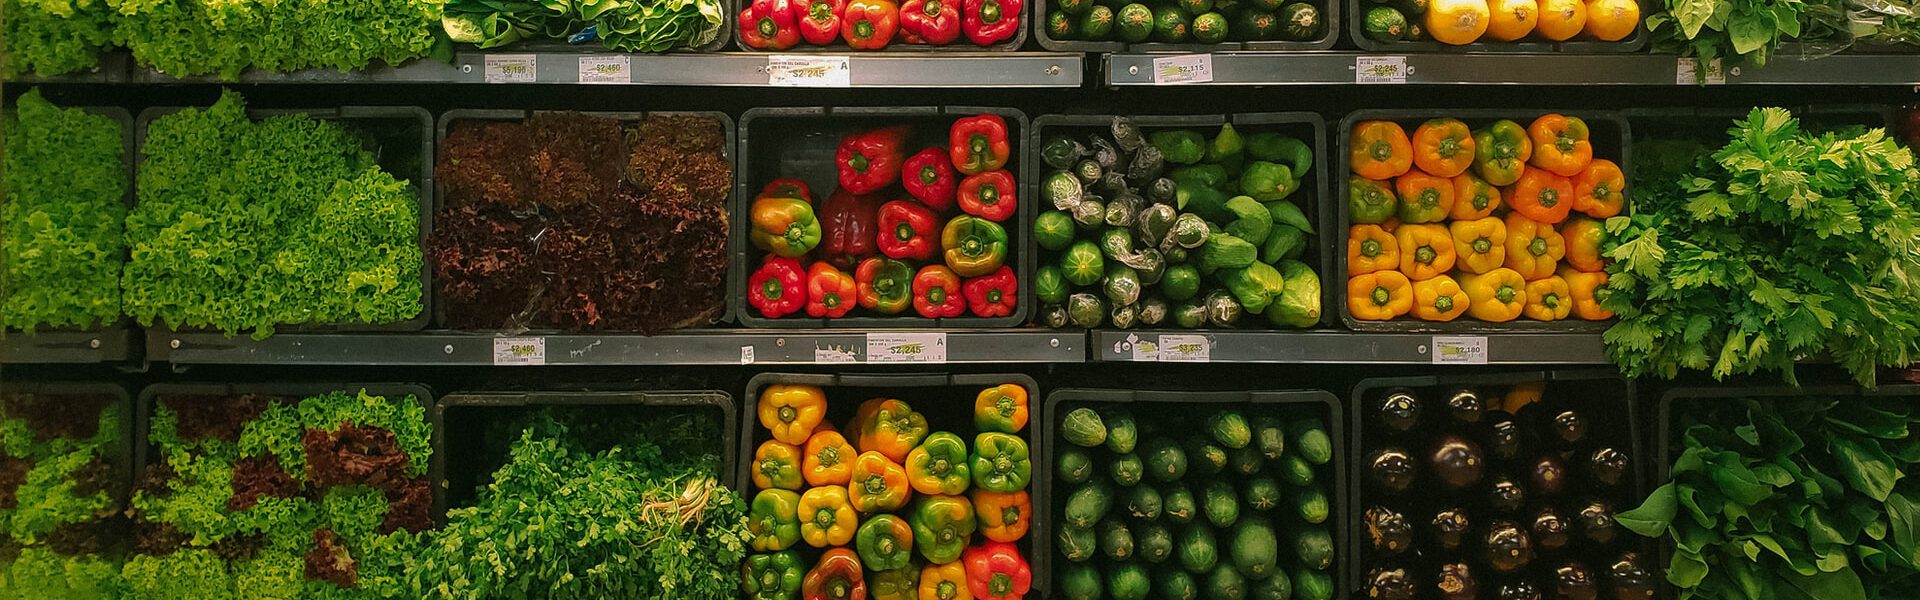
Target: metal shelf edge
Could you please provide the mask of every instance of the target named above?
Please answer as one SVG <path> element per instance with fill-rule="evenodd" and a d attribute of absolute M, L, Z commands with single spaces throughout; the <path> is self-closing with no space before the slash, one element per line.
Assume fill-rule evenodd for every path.
<path fill-rule="evenodd" d="M 263 340 L 212 333 L 172 334 L 155 332 L 148 335 L 148 351 L 153 360 L 184 364 L 439 365 L 487 366 L 513 364 L 496 360 L 498 344 L 537 343 L 544 357 L 536 365 L 706 365 L 872 363 L 867 357 L 868 333 L 941 334 L 946 345 L 946 360 L 927 360 L 939 363 L 1080 363 L 1086 361 L 1085 336 L 1077 332 L 1024 329 L 923 331 L 717 330 L 680 332 L 655 336 L 609 334 L 507 335 L 451 333 L 280 334 Z"/>
<path fill-rule="evenodd" d="M 1680 57 L 1656 54 L 1430 53 L 1284 52 L 1222 52 L 1210 54 L 1212 82 L 1197 85 L 1355 85 L 1358 59 L 1404 59 L 1406 84 L 1531 85 L 1634 85 L 1669 86 L 1702 85 L 1679 74 Z M 1725 84 L 1834 85 L 1920 85 L 1920 55 L 1842 55 L 1805 59 L 1779 55 L 1764 68 L 1734 67 L 1727 69 Z M 1103 74 L 1108 86 L 1156 86 L 1154 60 L 1178 55 L 1124 53 L 1108 55 Z"/>
<path fill-rule="evenodd" d="M 1541 333 L 1457 334 L 1369 333 L 1325 330 L 1305 331 L 1151 330 L 1100 330 L 1092 333 L 1090 344 L 1095 362 L 1182 362 L 1157 355 L 1158 349 L 1137 353 L 1135 346 L 1143 341 L 1166 346 L 1159 336 L 1202 337 L 1207 345 L 1203 361 L 1188 353 L 1187 362 L 1242 363 L 1330 364 L 1366 363 L 1370 364 L 1609 364 L 1599 333 Z M 1484 363 L 1468 358 L 1435 359 L 1436 337 L 1449 344 L 1484 347 Z"/>

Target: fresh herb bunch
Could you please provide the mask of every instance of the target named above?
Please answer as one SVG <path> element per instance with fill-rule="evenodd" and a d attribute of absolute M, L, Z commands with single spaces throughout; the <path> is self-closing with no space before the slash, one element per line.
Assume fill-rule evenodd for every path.
<path fill-rule="evenodd" d="M 86 326 L 116 320 L 121 312 L 120 273 L 127 252 L 121 225 L 126 213 L 124 199 L 128 183 L 122 125 L 108 117 L 50 104 L 34 89 L 18 98 L 14 113 L 5 118 L 4 201 L 0 203 L 0 315 L 0 326 L 30 331 L 38 327 Z M 10 27 L 15 15 L 9 13 L 6 20 Z"/>
<path fill-rule="evenodd" d="M 436 32 L 444 0 L 355 0 L 347 2 L 244 0 L 104 0 L 117 12 L 115 40 L 132 51 L 135 61 L 174 76 L 216 75 L 231 80 L 250 67 L 279 72 L 328 67 L 345 71 L 365 67 L 376 61 L 397 64 L 441 50 L 451 52 Z"/>
<path fill-rule="evenodd" d="M 1700 57 L 1703 62 L 1724 58 L 1728 64 L 1739 58 L 1756 66 L 1764 66 L 1781 41 L 1802 37 L 1802 19 L 1810 4 L 1804 0 L 1662 0 L 1645 21 L 1657 51 Z"/>
<path fill-rule="evenodd" d="M 1920 462 L 1920 438 L 1909 434 L 1920 418 L 1906 400 L 1797 397 L 1685 403 L 1677 408 L 1684 446 L 1673 467 L 1672 480 L 1656 490 L 1641 507 L 1615 515 L 1619 524 L 1648 537 L 1671 537 L 1674 552 L 1666 578 L 1681 591 L 1679 598 L 1753 598 L 1838 600 L 1916 598 L 1920 590 L 1920 502 L 1914 501 L 1920 490 L 1904 472 Z"/>
<path fill-rule="evenodd" d="M 101 53 L 112 43 L 113 33 L 112 13 L 105 0 L 0 0 L 0 13 L 6 16 L 0 23 L 0 76 L 10 78 L 30 73 L 43 77 L 54 76 L 92 69 L 97 65 Z"/>
<path fill-rule="evenodd" d="M 563 39 L 571 41 L 584 37 L 588 42 L 596 38 L 608 49 L 626 52 L 664 52 L 676 49 L 699 48 L 717 39 L 724 21 L 723 9 L 719 0 L 544 0 L 537 2 L 511 2 L 503 0 L 447 0 L 441 26 L 453 42 L 473 43 L 482 49 L 504 46 L 524 40 Z"/>
<path fill-rule="evenodd" d="M 1654 170 L 1684 173 L 1666 184 L 1657 179 L 1636 191 L 1635 216 L 1609 219 L 1610 294 L 1603 304 L 1621 318 L 1604 336 L 1610 357 L 1630 376 L 1673 376 L 1681 369 L 1707 369 L 1716 377 L 1773 370 L 1793 380 L 1796 359 L 1828 354 L 1864 385 L 1872 385 L 1876 365 L 1905 366 L 1920 358 L 1920 307 L 1915 306 L 1920 274 L 1920 192 L 1913 154 L 1876 129 L 1858 133 L 1809 136 L 1787 110 L 1757 109 L 1730 131 L 1728 145 L 1685 168 L 1672 165 Z M 1686 160 L 1687 152 L 1661 153 L 1669 161 Z"/>
<path fill-rule="evenodd" d="M 270 337 L 276 325 L 397 322 L 412 318 L 423 311 L 423 253 L 419 240 L 418 200 L 408 183 L 384 173 L 353 132 L 338 124 L 296 115 L 250 121 L 240 96 L 229 91 L 209 109 L 187 109 L 150 123 L 137 189 L 139 203 L 126 220 L 126 237 L 133 253 L 122 280 L 127 313 L 149 326 L 157 319 L 174 328 L 213 327 L 232 333 L 251 328 L 256 338 Z"/>

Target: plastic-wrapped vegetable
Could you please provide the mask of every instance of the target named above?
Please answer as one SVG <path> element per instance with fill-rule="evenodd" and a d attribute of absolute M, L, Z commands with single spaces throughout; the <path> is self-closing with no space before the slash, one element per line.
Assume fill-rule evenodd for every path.
<path fill-rule="evenodd" d="M 1040 322 L 1047 327 L 1056 329 L 1066 327 L 1069 323 L 1068 314 L 1066 309 L 1063 305 L 1057 304 L 1049 304 L 1042 307 L 1040 313 Z"/>
<path fill-rule="evenodd" d="M 1120 151 L 1113 143 L 1102 137 L 1094 136 L 1091 140 L 1093 151 L 1093 161 L 1104 170 L 1113 170 L 1120 168 Z"/>
<path fill-rule="evenodd" d="M 1163 173 L 1166 161 L 1160 150 L 1152 146 L 1147 146 L 1142 148 L 1132 157 L 1125 171 L 1125 177 L 1127 181 L 1137 183 L 1149 181 L 1159 177 Z"/>
<path fill-rule="evenodd" d="M 1116 260 L 1121 256 L 1132 254 L 1132 237 L 1130 231 L 1124 228 L 1107 228 L 1100 236 L 1099 244 L 1104 257 L 1110 260 Z"/>
<path fill-rule="evenodd" d="M 1208 323 L 1209 311 L 1203 299 L 1197 297 L 1182 301 L 1174 307 L 1174 323 L 1177 327 L 1191 329 L 1204 327 Z"/>
<path fill-rule="evenodd" d="M 1153 285 L 1157 284 L 1165 272 L 1166 264 L 1163 254 L 1156 249 L 1146 248 L 1133 253 L 1115 257 L 1116 261 L 1136 271 L 1143 285 Z"/>
<path fill-rule="evenodd" d="M 1170 306 L 1165 299 L 1155 295 L 1142 300 L 1139 306 L 1139 322 L 1142 327 L 1155 327 L 1160 325 L 1167 317 L 1170 310 Z"/>
<path fill-rule="evenodd" d="M 1086 147 L 1073 139 L 1064 136 L 1055 138 L 1049 141 L 1042 147 L 1041 154 L 1044 163 L 1055 169 L 1069 169 L 1081 158 L 1089 153 Z"/>
<path fill-rule="evenodd" d="M 1091 184 L 1098 181 L 1108 170 L 1092 159 L 1084 159 L 1076 164 L 1074 170 L 1074 175 L 1080 178 L 1084 184 Z"/>
<path fill-rule="evenodd" d="M 1080 202 L 1069 209 L 1076 224 L 1083 228 L 1090 229 L 1104 225 L 1105 211 L 1105 203 L 1094 197 L 1084 197 Z"/>
<path fill-rule="evenodd" d="M 1138 216 L 1134 228 L 1139 239 L 1144 243 L 1157 244 L 1167 237 L 1177 216 L 1177 212 L 1170 205 L 1156 204 L 1142 210 Z"/>
<path fill-rule="evenodd" d="M 1141 295 L 1142 285 L 1137 273 L 1133 269 L 1118 263 L 1107 263 L 1102 290 L 1109 301 L 1116 305 L 1124 305 L 1136 303 Z"/>
<path fill-rule="evenodd" d="M 1144 208 L 1146 204 L 1145 200 L 1139 196 L 1129 191 L 1123 191 L 1108 203 L 1105 220 L 1106 224 L 1113 227 L 1132 228 L 1137 221 L 1139 214 Z"/>
<path fill-rule="evenodd" d="M 1243 308 L 1227 290 L 1216 290 L 1206 295 L 1205 301 L 1207 320 L 1212 325 L 1222 327 L 1229 327 L 1235 324 L 1243 312 Z"/>
<path fill-rule="evenodd" d="M 1104 320 L 1106 316 L 1106 309 L 1102 300 L 1091 293 L 1082 292 L 1076 293 L 1069 297 L 1067 305 L 1067 311 L 1070 323 L 1075 327 L 1090 328 L 1098 327 Z"/>
<path fill-rule="evenodd" d="M 1058 171 L 1047 177 L 1043 186 L 1048 202 L 1055 208 L 1061 210 L 1070 210 L 1084 199 L 1084 188 L 1078 177 L 1067 171 Z"/>
<path fill-rule="evenodd" d="M 1206 221 L 1197 215 L 1189 213 L 1179 215 L 1174 222 L 1171 235 L 1177 246 L 1191 250 L 1205 244 L 1212 233 Z"/>
<path fill-rule="evenodd" d="M 1110 125 L 1110 133 L 1119 147 L 1128 151 L 1137 151 L 1148 144 L 1140 128 L 1128 118 L 1123 116 L 1118 116 L 1113 119 Z"/>
<path fill-rule="evenodd" d="M 1146 195 L 1149 200 L 1157 204 L 1171 204 L 1175 199 L 1176 185 L 1174 181 L 1168 178 L 1162 177 L 1155 179 L 1146 186 Z"/>
<path fill-rule="evenodd" d="M 1130 329 L 1138 325 L 1139 309 L 1136 304 L 1126 304 L 1124 305 L 1114 305 L 1110 313 L 1110 321 L 1114 327 L 1121 329 Z"/>

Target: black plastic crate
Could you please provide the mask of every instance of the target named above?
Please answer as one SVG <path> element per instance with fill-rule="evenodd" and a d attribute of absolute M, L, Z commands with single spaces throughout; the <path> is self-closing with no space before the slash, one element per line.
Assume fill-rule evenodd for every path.
<path fill-rule="evenodd" d="M 1338 240 L 1344 239 L 1344 228 L 1333 227 L 1326 211 L 1332 201 L 1327 169 L 1331 158 L 1325 120 L 1314 112 L 1278 112 L 1223 115 L 1149 115 L 1128 117 L 1145 132 L 1166 129 L 1216 129 L 1225 124 L 1233 124 L 1242 134 L 1267 131 L 1275 131 L 1306 141 L 1314 151 L 1313 180 L 1287 201 L 1301 204 L 1303 213 L 1317 229 L 1300 260 L 1314 268 L 1321 280 L 1321 327 L 1334 326 L 1331 302 L 1344 299 L 1344 276 L 1336 287 L 1333 282 L 1336 255 L 1344 258 L 1344 251 L 1328 253 Z M 1039 150 L 1050 136 L 1067 129 L 1079 134 L 1095 131 L 1105 132 L 1116 115 L 1072 115 L 1050 114 L 1036 118 L 1026 146 L 1029 150 L 1024 170 L 1032 175 L 1031 187 L 1023 186 L 1023 193 L 1035 203 L 1040 202 L 1040 181 L 1049 170 L 1039 156 Z M 1025 249 L 1037 259 L 1039 250 L 1029 234 Z M 1022 289 L 1023 302 L 1032 297 L 1031 286 Z M 1241 318 L 1258 318 L 1257 314 Z M 1251 329 L 1272 328 L 1263 326 Z M 1029 218 L 1028 231 L 1032 229 Z"/>
<path fill-rule="evenodd" d="M 1422 413 L 1427 420 L 1414 431 L 1427 431 L 1444 408 L 1443 395 L 1458 387 L 1482 392 L 1483 402 L 1515 384 L 1544 383 L 1546 392 L 1538 402 L 1560 407 L 1578 408 L 1588 421 L 1590 434 L 1599 434 L 1594 442 L 1625 449 L 1631 462 L 1629 477 L 1608 500 L 1616 514 L 1638 505 L 1648 492 L 1648 450 L 1642 442 L 1640 419 L 1636 418 L 1636 386 L 1612 369 L 1533 371 L 1449 376 L 1417 376 L 1361 379 L 1350 396 L 1352 444 L 1348 451 L 1353 480 L 1349 514 L 1348 586 L 1357 598 L 1365 587 L 1369 567 L 1366 534 L 1361 514 L 1367 506 L 1368 428 L 1375 426 L 1366 413 L 1369 405 L 1396 389 L 1426 390 Z M 1621 528 L 1610 549 L 1642 550 L 1641 557 L 1650 556 L 1651 542 Z M 1585 565 L 1598 576 L 1607 565 L 1588 560 Z M 1573 489 L 1563 493 L 1563 498 L 1582 499 L 1592 497 Z M 1486 573 L 1475 573 L 1482 590 L 1489 590 Z M 1414 482 L 1414 490 L 1433 481 L 1423 475 Z M 1408 451 L 1418 458 L 1427 448 L 1408 446 Z M 1428 573 L 1420 573 L 1421 590 L 1431 583 Z M 1416 545 L 1423 541 L 1418 534 L 1423 524 L 1409 516 L 1416 526 Z M 1475 532 L 1481 531 L 1482 518 L 1475 517 Z M 1476 544 L 1469 539 L 1464 550 L 1475 551 Z M 1656 572 L 1664 565 L 1643 564 Z M 1562 461 L 1570 471 L 1577 468 L 1569 462 Z M 1543 559 L 1536 557 L 1533 566 L 1538 567 Z"/>
<path fill-rule="evenodd" d="M 1456 46 L 1432 40 L 1381 42 L 1365 36 L 1365 19 L 1368 9 L 1383 4 L 1361 0 L 1341 0 L 1351 14 L 1347 20 L 1348 35 L 1361 50 L 1373 52 L 1468 53 L 1491 54 L 1532 53 L 1600 54 L 1635 53 L 1647 46 L 1650 36 L 1644 22 L 1644 16 L 1652 14 L 1660 6 L 1656 3 L 1640 2 L 1642 19 L 1636 25 L 1635 31 L 1619 41 L 1612 42 L 1582 39 L 1577 36 L 1566 41 L 1555 42 L 1529 37 L 1513 42 L 1504 42 L 1488 38 L 1469 44 Z M 1406 14 L 1409 24 L 1420 23 L 1422 16 Z"/>
<path fill-rule="evenodd" d="M 136 439 L 137 431 L 136 422 L 145 423 L 144 418 L 136 418 L 133 400 L 127 389 L 117 384 L 95 382 L 11 381 L 0 385 L 0 395 L 17 393 L 59 395 L 108 395 L 113 399 L 102 411 L 120 410 L 120 430 L 118 449 L 106 459 L 114 471 L 115 488 L 109 491 L 109 497 L 116 499 L 116 510 L 126 508 L 130 502 L 136 475 L 139 470 L 136 466 Z"/>
<path fill-rule="evenodd" d="M 873 55 L 878 54 L 927 53 L 944 54 L 949 53 L 1018 51 L 1027 41 L 1030 27 L 1028 22 L 1021 22 L 1012 38 L 987 46 L 975 45 L 963 34 L 952 43 L 942 46 L 906 43 L 899 37 L 907 32 L 903 26 L 886 48 L 879 50 L 853 50 L 839 35 L 830 45 L 818 46 L 809 44 L 803 39 L 792 48 L 777 51 L 752 48 L 736 34 L 738 26 L 737 19 L 742 10 L 748 7 L 753 0 L 731 0 L 725 4 L 727 14 L 725 26 L 729 29 L 721 36 L 724 42 L 729 36 L 739 51 L 777 55 L 808 54 L 822 53 L 835 54 Z M 1018 17 L 1029 21 L 1045 18 L 1032 4 L 1033 0 L 1026 0 Z M 805 0 L 794 0 L 795 9 L 804 14 Z M 701 48 L 701 52 L 718 51 L 714 46 Z M 958 0 L 952 0 L 955 8 L 961 8 Z M 905 6 L 903 1 L 896 6 Z"/>
<path fill-rule="evenodd" d="M 1121 405 L 1129 407 L 1138 422 L 1151 421 L 1154 415 L 1189 413 L 1197 406 L 1208 408 L 1236 406 L 1248 409 L 1271 407 L 1299 407 L 1313 412 L 1324 421 L 1335 455 L 1325 467 L 1333 471 L 1329 516 L 1326 525 L 1333 535 L 1335 548 L 1331 578 L 1336 600 L 1348 598 L 1348 547 L 1354 537 L 1349 532 L 1356 517 L 1348 502 L 1347 446 L 1343 441 L 1344 430 L 1340 400 L 1330 392 L 1319 390 L 1245 391 L 1166 391 L 1066 388 L 1049 393 L 1035 423 L 1044 425 L 1038 461 L 1044 461 L 1045 473 L 1035 477 L 1037 492 L 1034 502 L 1039 519 L 1035 526 L 1045 526 L 1039 538 L 1041 546 L 1034 558 L 1034 590 L 1049 598 L 1059 597 L 1054 568 L 1055 525 L 1064 506 L 1064 497 L 1055 498 L 1054 481 L 1059 430 L 1065 415 L 1074 408 Z M 1289 548 L 1283 538 L 1280 548 Z"/>
<path fill-rule="evenodd" d="M 432 278 L 432 265 L 425 250 L 432 233 L 432 201 L 434 158 L 434 119 L 425 108 L 414 106 L 343 106 L 336 108 L 297 109 L 248 109 L 248 116 L 256 120 L 276 116 L 300 114 L 316 119 L 349 123 L 350 128 L 369 135 L 370 148 L 380 168 L 398 178 L 417 171 L 417 176 L 408 179 L 410 189 L 415 193 L 419 223 L 418 243 L 423 250 L 420 275 L 423 297 L 419 313 L 407 320 L 382 324 L 354 323 L 283 325 L 274 327 L 277 333 L 360 332 L 416 331 L 424 329 L 431 319 L 435 293 Z M 139 113 L 135 134 L 139 150 L 136 163 L 145 163 L 144 150 L 148 126 L 155 119 L 179 112 L 187 107 L 151 107 Z M 157 321 L 149 330 L 160 335 L 177 331 L 165 323 Z M 210 329 L 194 329 L 191 331 L 215 331 Z"/>
<path fill-rule="evenodd" d="M 721 123 L 725 133 L 723 157 L 737 169 L 738 162 L 736 152 L 738 136 L 735 121 L 726 113 L 718 111 L 564 111 L 585 115 L 615 119 L 627 124 L 637 122 L 649 116 L 681 116 L 711 118 Z M 452 109 L 441 114 L 436 123 L 434 134 L 434 148 L 444 141 L 453 123 L 468 120 L 503 121 L 522 121 L 542 111 L 511 109 Z M 433 293 L 431 314 L 433 327 L 446 328 L 446 301 L 437 293 Z M 731 297 L 739 291 L 729 285 L 727 299 L 723 301 L 722 312 L 710 325 L 727 323 L 734 320 L 734 309 Z M 432 202 L 428 209 L 435 215 L 445 207 L 445 192 L 443 186 L 436 184 L 432 188 Z M 558 329 L 540 329 L 532 333 L 568 333 Z M 609 159 L 625 162 L 625 156 Z M 593 333 L 616 333 L 616 331 L 597 331 Z M 428 263 L 428 270 L 435 266 Z"/>
<path fill-rule="evenodd" d="M 1328 212 L 1321 219 L 1339 234 L 1326 236 L 1328 248 L 1337 262 L 1333 299 L 1342 322 L 1350 329 L 1369 332 L 1504 333 L 1514 332 L 1597 333 L 1610 327 L 1613 321 L 1582 321 L 1571 316 L 1557 321 L 1537 321 L 1521 316 L 1504 323 L 1481 321 L 1464 314 L 1450 322 L 1427 322 L 1404 316 L 1386 321 L 1359 320 L 1352 315 L 1347 304 L 1348 265 L 1345 242 L 1350 224 L 1350 187 L 1345 183 L 1352 177 L 1349 152 L 1338 154 L 1337 176 L 1341 179 L 1337 201 L 1322 204 Z M 1400 124 L 1410 136 L 1420 123 L 1432 118 L 1456 118 L 1475 128 L 1503 119 L 1511 120 L 1525 127 L 1540 116 L 1555 113 L 1581 118 L 1588 124 L 1595 158 L 1606 158 L 1615 162 L 1624 173 L 1631 173 L 1630 155 L 1631 135 L 1628 119 L 1619 113 L 1607 111 L 1563 111 L 1532 109 L 1368 109 L 1354 112 L 1342 120 L 1337 139 L 1344 145 L 1350 139 L 1355 123 L 1371 120 L 1389 120 Z M 1632 213 L 1632 191 L 1629 187 L 1621 216 Z"/>
<path fill-rule="evenodd" d="M 1700 137 L 1703 143 L 1716 144 L 1724 142 L 1727 130 L 1733 127 L 1734 120 L 1744 120 L 1752 109 L 1731 107 L 1687 108 L 1630 108 L 1620 112 L 1636 128 L 1641 131 L 1643 140 Z M 1803 130 L 1823 131 L 1853 125 L 1875 128 L 1887 128 L 1890 135 L 1894 135 L 1895 107 L 1891 105 L 1851 104 L 1788 106 L 1795 118 L 1801 120 Z"/>
<path fill-rule="evenodd" d="M 1019 326 L 1034 312 L 1031 284 L 1035 260 L 1031 231 L 1034 218 L 1038 213 L 1033 194 L 1038 181 L 1025 162 L 1033 151 L 1026 143 L 1029 124 L 1026 115 L 1017 109 L 964 106 L 920 107 L 752 108 L 740 117 L 733 197 L 729 205 L 732 254 L 728 286 L 729 310 L 743 326 L 769 328 L 982 328 Z M 810 318 L 802 312 L 770 320 L 748 307 L 746 285 L 755 266 L 751 258 L 764 254 L 749 242 L 749 210 L 760 188 L 774 178 L 798 178 L 807 181 L 820 203 L 838 187 L 835 153 L 842 136 L 880 126 L 902 124 L 914 126 L 907 147 L 908 156 L 923 147 L 946 147 L 951 124 L 957 119 L 986 114 L 1001 116 L 1007 123 L 1011 155 L 1005 169 L 1013 173 L 1018 191 L 1015 215 L 1001 224 L 1009 236 L 1009 255 L 1006 261 L 1019 282 L 1019 304 L 1009 316 L 985 318 L 967 315 L 936 319 L 920 317 L 910 309 L 897 316 L 850 316 L 836 319 Z"/>
<path fill-rule="evenodd" d="M 1062 52 L 1082 52 L 1092 54 L 1131 52 L 1164 52 L 1197 53 L 1240 51 L 1320 51 L 1333 49 L 1338 40 L 1346 2 L 1339 0 L 1327 0 L 1315 3 L 1321 17 L 1323 32 L 1320 38 L 1304 41 L 1267 40 L 1263 41 L 1232 41 L 1212 44 L 1196 43 L 1172 43 L 1152 42 L 1130 43 L 1121 41 L 1057 40 L 1049 36 L 1046 26 L 1051 0 L 1027 0 L 1034 5 L 1032 27 L 1041 46 L 1048 50 Z"/>
<path fill-rule="evenodd" d="M 609 414 L 715 412 L 723 437 L 717 441 L 721 461 L 718 476 L 723 485 L 732 485 L 744 471 L 736 453 L 739 422 L 735 415 L 736 405 L 727 393 L 715 390 L 700 391 L 611 391 L 461 392 L 448 394 L 432 405 L 427 415 L 436 433 L 429 476 L 432 482 L 437 521 L 444 521 L 445 509 L 466 503 L 501 464 L 487 462 L 500 458 L 485 452 L 490 442 L 504 448 L 518 437 L 489 439 L 488 422 L 499 418 L 519 416 L 542 407 Z M 507 436 L 517 436 L 519 432 L 506 432 Z"/>

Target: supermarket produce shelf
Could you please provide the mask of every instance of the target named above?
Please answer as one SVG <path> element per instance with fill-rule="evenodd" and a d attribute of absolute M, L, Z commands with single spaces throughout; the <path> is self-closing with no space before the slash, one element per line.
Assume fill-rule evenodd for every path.
<path fill-rule="evenodd" d="M 1093 360 L 1108 362 L 1193 362 L 1321 364 L 1609 364 L 1599 333 L 1505 333 L 1492 335 L 1383 333 L 1319 331 L 1095 330 L 1090 341 Z"/>
<path fill-rule="evenodd" d="M 928 331 L 763 330 L 686 331 L 656 336 L 572 334 L 487 335 L 459 333 L 281 334 L 262 340 L 211 333 L 177 334 L 151 331 L 146 335 L 149 359 L 176 364 L 426 365 L 481 366 L 507 365 L 703 365 L 870 363 L 1085 363 L 1085 335 L 1079 332 L 1026 329 Z"/>
<path fill-rule="evenodd" d="M 1805 60 L 1789 54 L 1778 55 L 1763 68 L 1730 67 L 1718 76 L 1695 77 L 1699 62 L 1670 55 L 1644 54 L 1591 54 L 1437 53 L 1396 55 L 1348 52 L 1222 52 L 1205 55 L 1155 54 L 1109 54 L 1103 70 L 1107 86 L 1193 85 L 1309 85 L 1358 84 L 1619 85 L 1813 84 L 1820 85 L 1920 85 L 1920 55 L 1838 55 Z M 1204 64 L 1206 72 L 1196 78 L 1194 63 Z"/>
<path fill-rule="evenodd" d="M 44 364 L 61 363 L 88 364 L 124 361 L 130 358 L 134 343 L 133 330 L 121 327 L 88 332 L 63 332 L 45 331 L 29 334 L 14 332 L 0 333 L 0 364 Z"/>

